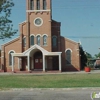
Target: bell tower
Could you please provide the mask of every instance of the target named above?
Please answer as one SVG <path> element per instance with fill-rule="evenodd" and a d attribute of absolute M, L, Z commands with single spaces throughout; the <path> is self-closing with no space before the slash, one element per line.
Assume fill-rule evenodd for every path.
<path fill-rule="evenodd" d="M 40 46 L 49 51 L 52 51 L 51 46 L 51 27 L 52 15 L 51 4 L 51 0 L 26 0 L 26 30 L 27 30 L 26 32 L 27 36 L 26 41 L 27 45 L 26 43 L 27 49 L 30 47 L 30 41 L 29 43 L 30 39 L 30 35 L 32 35 L 33 34 L 35 38 L 34 40 L 34 44 L 37 44 L 37 36 L 40 36 L 41 38 Z M 44 33 L 47 37 L 47 46 L 44 46 L 43 43 L 43 39 Z"/>
<path fill-rule="evenodd" d="M 39 10 L 50 10 L 51 8 L 51 0 L 26 0 L 27 10 L 36 10 L 34 11 Z"/>

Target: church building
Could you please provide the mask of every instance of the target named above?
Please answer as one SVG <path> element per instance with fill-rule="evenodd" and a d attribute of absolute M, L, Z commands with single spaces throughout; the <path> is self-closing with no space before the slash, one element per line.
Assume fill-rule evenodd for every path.
<path fill-rule="evenodd" d="M 52 71 L 56 71 L 60 72 L 65 71 L 79 71 L 80 69 L 80 52 L 79 48 L 80 44 L 74 41 L 69 39 L 62 36 L 61 37 L 61 32 L 60 28 L 61 26 L 61 22 L 57 22 L 56 20 L 52 19 L 52 0 L 26 0 L 26 20 L 23 22 L 19 24 L 19 37 L 2 45 L 1 49 L 1 69 L 5 72 L 25 72 L 23 71 L 30 72 L 41 71 L 45 72 Z M 18 16 L 15 18 L 19 18 Z"/>

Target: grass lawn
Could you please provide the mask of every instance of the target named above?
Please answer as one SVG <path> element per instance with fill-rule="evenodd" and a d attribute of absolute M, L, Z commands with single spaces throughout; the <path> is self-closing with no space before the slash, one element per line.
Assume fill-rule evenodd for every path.
<path fill-rule="evenodd" d="M 62 75 L 58 74 L 60 75 L 0 75 L 0 86 L 1 90 L 3 88 L 66 88 L 81 87 L 100 87 L 100 74 L 66 74 Z"/>

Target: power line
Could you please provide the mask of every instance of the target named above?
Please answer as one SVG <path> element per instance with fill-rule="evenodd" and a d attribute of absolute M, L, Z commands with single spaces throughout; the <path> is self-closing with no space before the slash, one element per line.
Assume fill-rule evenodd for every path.
<path fill-rule="evenodd" d="M 100 38 L 100 36 L 65 36 L 63 37 L 73 38 L 77 38 L 90 39 L 95 39 L 96 37 L 96 39 L 99 38 Z"/>

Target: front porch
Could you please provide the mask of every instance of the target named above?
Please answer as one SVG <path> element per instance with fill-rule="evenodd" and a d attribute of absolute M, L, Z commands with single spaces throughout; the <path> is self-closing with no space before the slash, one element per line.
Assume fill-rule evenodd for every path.
<path fill-rule="evenodd" d="M 12 53 L 12 72 L 16 72 L 15 68 L 14 67 L 14 58 L 17 57 L 18 59 L 18 68 L 17 72 L 50 72 L 54 71 L 61 72 L 61 52 L 49 52 L 44 49 L 41 47 L 37 45 L 35 45 L 33 46 L 24 52 L 22 53 Z"/>

